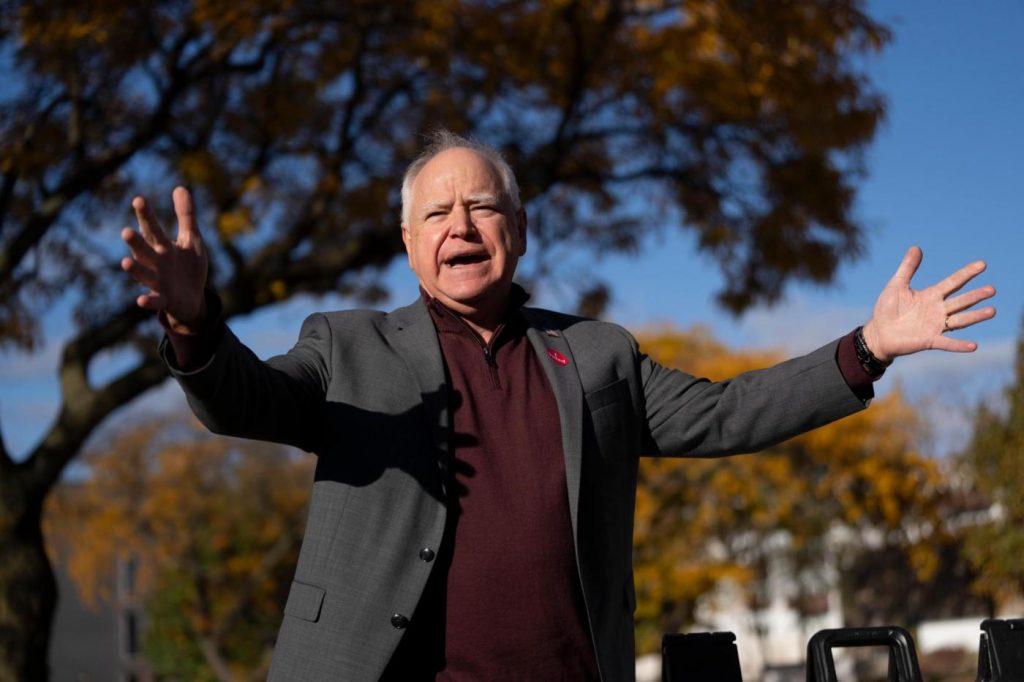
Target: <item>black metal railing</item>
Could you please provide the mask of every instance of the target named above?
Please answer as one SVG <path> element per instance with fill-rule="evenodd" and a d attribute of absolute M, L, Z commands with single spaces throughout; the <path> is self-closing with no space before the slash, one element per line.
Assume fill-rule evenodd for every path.
<path fill-rule="evenodd" d="M 836 648 L 882 646 L 887 647 L 889 656 L 888 682 L 923 682 L 913 638 L 907 630 L 896 626 L 827 629 L 817 632 L 808 643 L 806 677 L 807 682 L 838 682 L 832 650 Z M 735 634 L 731 632 L 668 634 L 662 640 L 662 682 L 743 682 Z M 977 682 L 1024 682 L 1024 619 L 988 619 L 981 622 Z"/>

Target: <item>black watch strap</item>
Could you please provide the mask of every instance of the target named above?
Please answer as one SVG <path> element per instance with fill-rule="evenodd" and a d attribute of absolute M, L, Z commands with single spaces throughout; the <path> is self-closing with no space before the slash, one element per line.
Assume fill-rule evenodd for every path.
<path fill-rule="evenodd" d="M 876 357 L 868 347 L 863 335 L 863 326 L 859 326 L 855 331 L 854 338 L 854 344 L 856 353 L 858 360 L 867 373 L 872 376 L 879 376 L 892 364 L 892 360 L 883 362 Z"/>

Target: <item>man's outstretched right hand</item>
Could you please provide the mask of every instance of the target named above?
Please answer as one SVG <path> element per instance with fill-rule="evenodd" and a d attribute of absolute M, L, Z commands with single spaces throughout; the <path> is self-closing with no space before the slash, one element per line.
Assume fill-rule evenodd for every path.
<path fill-rule="evenodd" d="M 138 196 L 131 202 L 138 221 L 139 231 L 125 226 L 120 235 L 131 251 L 131 257 L 122 258 L 121 267 L 138 282 L 150 290 L 135 299 L 140 307 L 156 311 L 166 316 L 166 323 L 173 332 L 184 334 L 198 333 L 206 316 L 204 291 L 207 275 L 208 259 L 201 235 L 196 224 L 193 203 L 189 192 L 183 187 L 176 187 L 173 193 L 173 202 L 178 223 L 177 239 L 172 242 L 160 226 L 151 207 L 144 197 Z"/>

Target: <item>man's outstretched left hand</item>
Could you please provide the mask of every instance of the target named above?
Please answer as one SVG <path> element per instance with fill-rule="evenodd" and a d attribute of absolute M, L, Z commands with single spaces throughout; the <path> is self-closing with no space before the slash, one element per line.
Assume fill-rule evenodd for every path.
<path fill-rule="evenodd" d="M 930 349 L 958 352 L 971 352 L 977 349 L 977 343 L 946 336 L 946 332 L 962 329 L 993 317 L 996 312 L 993 306 L 974 308 L 977 304 L 995 295 L 995 288 L 989 285 L 982 286 L 964 293 L 957 294 L 963 287 L 986 268 L 984 261 L 975 261 L 961 268 L 934 285 L 922 290 L 911 289 L 910 282 L 922 260 L 922 250 L 915 246 L 908 250 L 896 272 L 887 284 L 876 302 L 871 319 L 864 325 L 863 334 L 869 349 L 880 361 L 887 362 L 896 357 Z"/>

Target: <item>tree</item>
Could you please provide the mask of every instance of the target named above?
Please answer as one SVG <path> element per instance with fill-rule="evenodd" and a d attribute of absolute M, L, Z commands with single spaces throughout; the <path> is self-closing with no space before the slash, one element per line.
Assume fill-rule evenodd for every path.
<path fill-rule="evenodd" d="M 971 589 L 977 573 L 966 557 L 963 544 L 950 540 L 935 545 L 937 563 L 935 571 L 925 578 L 911 564 L 903 548 L 893 545 L 874 548 L 851 558 L 841 576 L 845 622 L 859 626 L 897 624 L 912 628 L 927 620 L 956 619 L 978 614 L 991 614 L 995 612 L 991 600 Z"/>
<path fill-rule="evenodd" d="M 862 231 L 850 215 L 860 158 L 883 113 L 883 103 L 857 67 L 861 56 L 884 45 L 888 31 L 864 14 L 862 0 L 769 2 L 568 0 L 525 2 L 255 0 L 239 5 L 206 1 L 145 3 L 13 0 L 0 4 L 0 59 L 9 73 L 0 106 L 0 341 L 28 348 L 41 344 L 39 317 L 71 291 L 76 327 L 60 358 L 61 403 L 55 421 L 38 446 L 16 457 L 0 446 L 0 679 L 44 678 L 47 637 L 55 596 L 38 526 L 43 500 L 88 436 L 109 414 L 166 378 L 154 345 L 158 332 L 149 315 L 129 304 L 136 293 L 115 265 L 122 252 L 110 215 L 124 216 L 133 191 L 164 198 L 174 183 L 192 186 L 213 255 L 212 277 L 229 319 L 302 292 L 380 293 L 375 274 L 400 251 L 396 182 L 422 131 L 440 123 L 501 145 L 519 174 L 538 253 L 546 254 L 532 275 L 541 276 L 561 258 L 556 246 L 600 250 L 633 248 L 644 235 L 671 221 L 697 232 L 699 248 L 717 261 L 726 275 L 719 300 L 733 312 L 779 296 L 793 278 L 827 283 L 841 260 L 859 253 Z M 133 352 L 131 366 L 110 381 L 90 384 L 89 369 L 97 355 L 116 350 Z"/>
<path fill-rule="evenodd" d="M 821 566 L 835 548 L 830 546 L 830 532 L 841 527 L 856 539 L 869 531 L 880 536 L 884 544 L 901 548 L 920 577 L 927 578 L 936 570 L 939 551 L 945 536 L 942 512 L 946 485 L 942 469 L 915 447 L 920 427 L 918 416 L 897 391 L 874 401 L 870 409 L 752 455 L 718 459 L 643 459 L 640 466 L 635 532 L 635 571 L 637 590 L 638 647 L 644 651 L 656 650 L 663 632 L 675 632 L 695 622 L 698 600 L 726 581 L 741 588 L 752 607 L 764 606 L 767 562 L 774 555 L 785 554 L 798 590 L 797 605 L 828 583 Z M 682 332 L 667 330 L 642 336 L 641 347 L 660 363 L 714 379 L 724 379 L 744 371 L 775 364 L 780 358 L 774 353 L 732 351 L 700 328 Z M 838 557 L 841 563 L 863 548 L 861 540 L 853 540 L 849 557 Z"/>
<path fill-rule="evenodd" d="M 975 587 L 1000 604 L 1024 594 L 1024 457 L 1024 323 L 1017 345 L 1013 379 L 1005 389 L 1003 405 L 995 407 L 982 403 L 976 411 L 971 439 L 960 458 L 968 485 L 991 504 L 989 517 L 964 526 L 965 551 L 978 574 Z"/>
<path fill-rule="evenodd" d="M 192 420 L 165 418 L 123 430 L 101 448 L 86 453 L 82 460 L 90 471 L 82 481 L 58 486 L 47 515 L 47 534 L 62 550 L 63 560 L 79 592 L 89 601 L 109 590 L 111 570 L 119 556 L 133 556 L 138 562 L 137 591 L 145 598 L 148 625 L 144 645 L 145 655 L 158 676 L 180 679 L 230 681 L 265 678 L 280 615 L 295 566 L 303 528 L 313 459 L 277 445 L 213 437 Z"/>

